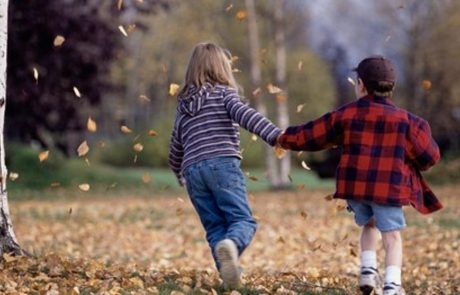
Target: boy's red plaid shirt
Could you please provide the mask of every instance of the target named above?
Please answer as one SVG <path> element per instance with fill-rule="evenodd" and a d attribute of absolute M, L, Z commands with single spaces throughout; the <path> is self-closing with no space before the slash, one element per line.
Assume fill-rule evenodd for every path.
<path fill-rule="evenodd" d="M 432 137 L 429 125 L 426 121 L 394 105 L 390 99 L 374 96 L 366 96 L 359 99 L 304 125 L 289 127 L 279 139 L 279 144 L 284 148 L 294 150 L 316 151 L 337 146 L 343 151 L 336 173 L 336 198 L 373 201 L 380 204 L 399 206 L 412 204 L 419 212 L 426 214 L 441 209 L 442 205 L 428 186 L 419 171 L 427 169 L 440 160 L 440 154 L 438 146 Z"/>

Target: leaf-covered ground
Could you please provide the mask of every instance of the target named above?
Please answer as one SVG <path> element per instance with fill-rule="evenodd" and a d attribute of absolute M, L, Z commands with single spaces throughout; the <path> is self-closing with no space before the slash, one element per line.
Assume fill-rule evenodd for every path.
<path fill-rule="evenodd" d="M 214 294 L 223 292 L 208 249 L 200 223 L 186 195 L 146 198 L 126 197 L 110 198 L 82 193 L 82 197 L 70 200 L 10 202 L 14 226 L 20 243 L 37 258 L 20 258 L 5 256 L 0 270 L 0 293 L 7 294 L 132 294 Z M 360 229 L 354 225 L 352 216 L 344 208 L 344 203 L 326 200 L 327 191 L 302 191 L 295 192 L 256 193 L 249 198 L 260 225 L 253 242 L 242 258 L 245 286 L 231 294 L 355 294 L 359 261 L 358 234 Z M 446 207 L 442 212 L 429 216 L 421 216 L 413 209 L 407 207 L 406 214 L 409 226 L 403 233 L 405 254 L 404 259 L 403 282 L 409 294 L 460 294 L 460 208 L 459 187 L 436 188 Z M 381 266 L 383 252 L 379 249 Z"/>

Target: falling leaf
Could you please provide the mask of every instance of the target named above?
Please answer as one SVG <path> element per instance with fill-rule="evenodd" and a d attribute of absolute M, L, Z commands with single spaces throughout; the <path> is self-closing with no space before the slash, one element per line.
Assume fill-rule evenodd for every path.
<path fill-rule="evenodd" d="M 283 159 L 287 152 L 286 150 L 278 146 L 275 146 L 275 154 L 278 159 Z"/>
<path fill-rule="evenodd" d="M 142 151 L 144 148 L 144 146 L 140 143 L 135 143 L 133 147 L 134 151 L 138 152 L 142 152 Z"/>
<path fill-rule="evenodd" d="M 180 197 L 177 198 L 177 199 L 180 203 L 184 203 L 184 199 Z"/>
<path fill-rule="evenodd" d="M 75 95 L 79 98 L 81 98 L 81 94 L 78 88 L 74 86 L 73 89 Z"/>
<path fill-rule="evenodd" d="M 291 175 L 289 174 L 288 173 L 288 178 L 291 183 L 293 182 L 293 179 Z"/>
<path fill-rule="evenodd" d="M 299 104 L 297 107 L 297 113 L 300 113 L 302 111 L 306 104 Z"/>
<path fill-rule="evenodd" d="M 120 128 L 121 132 L 126 134 L 131 133 L 132 133 L 132 130 L 126 126 L 124 125 L 123 124 Z"/>
<path fill-rule="evenodd" d="M 118 0 L 117 3 L 117 9 L 120 10 L 121 10 L 123 4 L 123 0 Z"/>
<path fill-rule="evenodd" d="M 259 87 L 257 88 L 252 92 L 253 96 L 257 96 L 260 95 L 261 91 L 261 88 Z"/>
<path fill-rule="evenodd" d="M 287 100 L 287 96 L 283 94 L 278 94 L 276 95 L 276 99 L 278 102 L 282 102 Z"/>
<path fill-rule="evenodd" d="M 149 99 L 146 95 L 140 95 L 139 98 L 141 101 L 142 102 L 149 102 L 150 101 L 150 97 Z"/>
<path fill-rule="evenodd" d="M 88 153 L 90 149 L 88 145 L 86 140 L 82 142 L 77 149 L 78 156 L 80 157 L 84 156 Z"/>
<path fill-rule="evenodd" d="M 14 181 L 19 178 L 19 174 L 15 172 L 10 172 L 9 175 L 9 177 L 11 181 Z"/>
<path fill-rule="evenodd" d="M 38 71 L 34 66 L 33 68 L 33 74 L 34 78 L 38 84 L 39 73 Z"/>
<path fill-rule="evenodd" d="M 133 32 L 136 27 L 136 24 L 129 24 L 127 28 L 127 32 L 129 33 Z"/>
<path fill-rule="evenodd" d="M 257 141 L 258 137 L 257 139 L 257 135 L 253 134 L 252 133 L 251 140 L 253 141 Z"/>
<path fill-rule="evenodd" d="M 299 61 L 297 67 L 299 71 L 302 70 L 303 66 L 303 61 Z"/>
<path fill-rule="evenodd" d="M 258 178 L 255 176 L 249 176 L 249 179 L 253 181 L 258 181 Z"/>
<path fill-rule="evenodd" d="M 305 188 L 305 184 L 300 184 L 296 187 L 301 190 Z"/>
<path fill-rule="evenodd" d="M 226 12 L 228 12 L 233 8 L 233 4 L 229 4 L 225 9 Z"/>
<path fill-rule="evenodd" d="M 38 156 L 40 162 L 42 162 L 48 159 L 49 155 L 49 151 L 48 150 L 46 151 L 40 152 Z"/>
<path fill-rule="evenodd" d="M 347 80 L 351 85 L 356 86 L 356 84 L 355 80 L 350 77 L 348 77 Z"/>
<path fill-rule="evenodd" d="M 303 153 L 303 151 L 299 151 L 297 154 L 297 157 L 301 157 L 301 156 Z"/>
<path fill-rule="evenodd" d="M 282 92 L 282 89 L 278 88 L 280 87 L 275 86 L 271 83 L 267 85 L 267 89 L 270 94 L 277 94 Z"/>
<path fill-rule="evenodd" d="M 424 80 L 423 79 L 422 84 L 423 89 L 427 91 L 431 89 L 432 85 L 432 82 L 429 80 Z"/>
<path fill-rule="evenodd" d="M 388 35 L 385 39 L 384 43 L 386 43 L 384 44 L 388 43 L 391 38 L 391 35 Z"/>
<path fill-rule="evenodd" d="M 78 186 L 81 191 L 82 191 L 86 192 L 90 190 L 90 185 L 88 183 L 84 183 L 79 185 Z"/>
<path fill-rule="evenodd" d="M 304 162 L 306 161 L 302 161 L 301 164 L 303 168 L 307 170 L 311 170 L 311 168 Z"/>
<path fill-rule="evenodd" d="M 169 95 L 173 96 L 177 94 L 178 88 L 179 90 L 180 85 L 173 83 L 171 83 L 169 87 Z"/>
<path fill-rule="evenodd" d="M 151 177 L 150 173 L 146 171 L 146 173 L 145 171 L 142 177 L 142 181 L 146 184 L 150 182 L 151 181 Z"/>
<path fill-rule="evenodd" d="M 54 40 L 53 43 L 54 46 L 57 47 L 61 46 L 65 41 L 65 38 L 62 36 L 61 35 L 57 35 Z"/>
<path fill-rule="evenodd" d="M 158 133 L 152 129 L 148 131 L 148 135 L 152 137 L 154 137 L 158 135 Z"/>
<path fill-rule="evenodd" d="M 100 141 L 97 143 L 97 147 L 102 149 L 106 147 L 106 143 L 104 141 Z"/>
<path fill-rule="evenodd" d="M 50 187 L 55 188 L 59 187 L 61 185 L 60 182 L 52 182 L 50 185 Z"/>
<path fill-rule="evenodd" d="M 236 14 L 236 18 L 237 20 L 242 21 L 246 19 L 247 17 L 247 11 L 245 10 L 239 10 Z"/>
<path fill-rule="evenodd" d="M 97 125 L 95 121 L 90 117 L 89 117 L 87 121 L 87 127 L 88 131 L 92 132 L 93 133 L 97 131 Z"/>
<path fill-rule="evenodd" d="M 118 28 L 122 34 L 126 37 L 128 37 L 128 35 L 126 31 L 122 25 L 121 25 L 119 26 L 118 27 Z"/>
<path fill-rule="evenodd" d="M 90 166 L 90 160 L 87 158 L 85 158 L 85 163 L 88 165 L 86 166 Z"/>

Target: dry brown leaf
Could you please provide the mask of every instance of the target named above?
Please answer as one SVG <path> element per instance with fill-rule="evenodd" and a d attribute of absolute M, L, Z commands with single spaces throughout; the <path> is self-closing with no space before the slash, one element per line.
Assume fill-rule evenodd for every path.
<path fill-rule="evenodd" d="M 432 87 L 432 82 L 429 80 L 424 80 L 423 79 L 422 84 L 423 89 L 427 91 L 431 89 Z"/>
<path fill-rule="evenodd" d="M 124 125 L 123 124 L 120 128 L 121 132 L 127 134 L 132 133 L 132 130 L 126 126 Z"/>
<path fill-rule="evenodd" d="M 261 94 L 261 88 L 259 87 L 252 91 L 253 96 L 257 96 Z"/>
<path fill-rule="evenodd" d="M 303 219 L 306 219 L 308 215 L 308 214 L 303 211 L 302 210 L 300 214 Z"/>
<path fill-rule="evenodd" d="M 253 181 L 258 181 L 258 178 L 255 176 L 249 176 L 249 179 Z"/>
<path fill-rule="evenodd" d="M 271 83 L 267 85 L 267 89 L 270 94 L 277 94 L 282 92 L 282 89 L 278 88 L 280 87 L 275 86 Z"/>
<path fill-rule="evenodd" d="M 80 157 L 84 156 L 88 153 L 90 149 L 88 145 L 86 140 L 82 142 L 77 149 L 78 156 Z"/>
<path fill-rule="evenodd" d="M 279 102 L 283 102 L 287 100 L 287 95 L 283 94 L 277 94 L 276 96 L 276 100 Z"/>
<path fill-rule="evenodd" d="M 148 135 L 152 137 L 154 137 L 158 135 L 158 133 L 152 129 L 148 131 Z"/>
<path fill-rule="evenodd" d="M 275 154 L 278 159 L 280 159 L 284 158 L 287 152 L 287 151 L 282 148 L 278 146 L 275 146 Z"/>
<path fill-rule="evenodd" d="M 87 121 L 87 127 L 88 131 L 92 132 L 93 133 L 97 131 L 97 125 L 95 121 L 90 117 L 89 117 Z"/>
<path fill-rule="evenodd" d="M 53 43 L 54 46 L 56 47 L 63 46 L 61 45 L 65 42 L 65 38 L 62 36 L 61 35 L 57 35 L 54 40 Z"/>
<path fill-rule="evenodd" d="M 245 10 L 239 10 L 236 14 L 236 16 L 235 16 L 238 21 L 242 21 L 246 19 L 247 17 L 247 11 Z"/>
<path fill-rule="evenodd" d="M 145 171 L 142 177 L 142 181 L 146 184 L 150 182 L 151 181 L 151 177 L 150 173 L 146 171 L 146 173 Z"/>
<path fill-rule="evenodd" d="M 144 147 L 141 143 L 137 143 L 133 145 L 133 148 L 135 152 L 143 152 L 141 151 L 145 148 Z"/>
<path fill-rule="evenodd" d="M 49 151 L 48 150 L 46 151 L 40 152 L 38 156 L 40 162 L 42 162 L 48 159 L 49 155 Z"/>
<path fill-rule="evenodd" d="M 332 201 L 334 199 L 334 195 L 332 194 L 330 194 L 326 196 L 323 198 L 327 201 Z"/>
<path fill-rule="evenodd" d="M 87 183 L 81 183 L 83 184 L 79 184 L 78 186 L 80 190 L 86 192 L 90 190 L 90 185 Z"/>
<path fill-rule="evenodd" d="M 233 4 L 229 4 L 225 9 L 226 12 L 228 12 L 233 8 Z"/>
<path fill-rule="evenodd" d="M 169 86 L 169 95 L 171 96 L 175 96 L 177 93 L 180 87 L 180 85 L 173 83 L 172 82 Z"/>

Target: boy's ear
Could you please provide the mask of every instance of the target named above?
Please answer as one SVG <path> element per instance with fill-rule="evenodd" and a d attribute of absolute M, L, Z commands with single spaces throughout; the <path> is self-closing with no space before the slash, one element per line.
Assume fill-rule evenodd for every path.
<path fill-rule="evenodd" d="M 357 80 L 358 83 L 357 84 L 359 88 L 360 91 L 362 92 L 367 91 L 363 82 L 361 78 L 358 77 Z"/>

